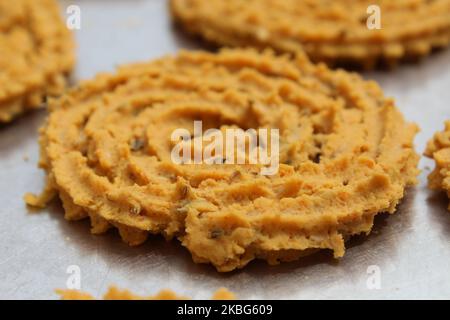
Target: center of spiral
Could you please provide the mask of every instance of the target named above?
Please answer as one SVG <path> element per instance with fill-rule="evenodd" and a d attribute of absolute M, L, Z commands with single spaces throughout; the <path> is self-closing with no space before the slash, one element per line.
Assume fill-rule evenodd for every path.
<path fill-rule="evenodd" d="M 230 126 L 223 126 L 219 128 L 211 128 L 203 131 L 203 121 L 194 121 L 193 128 L 193 133 L 185 128 L 178 128 L 173 131 L 171 135 L 171 140 L 174 145 L 171 152 L 171 161 L 179 165 L 185 164 L 206 165 L 243 165 L 245 164 L 262 166 L 260 173 L 262 175 L 274 175 L 278 172 L 279 164 L 279 129 L 274 129 L 262 128 L 254 129 L 250 128 L 246 130 L 238 127 Z"/>

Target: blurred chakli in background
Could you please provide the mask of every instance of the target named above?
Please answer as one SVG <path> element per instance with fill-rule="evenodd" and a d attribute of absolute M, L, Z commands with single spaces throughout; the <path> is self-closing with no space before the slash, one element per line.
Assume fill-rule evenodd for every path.
<path fill-rule="evenodd" d="M 73 67 L 75 61 L 74 54 L 74 43 L 71 32 L 67 28 L 61 15 L 60 8 L 56 0 L 18 0 L 10 1 L 2 0 L 0 4 L 0 122 L 8 122 L 20 114 L 28 110 L 41 107 L 47 96 L 60 95 L 66 87 L 66 77 Z"/>
<path fill-rule="evenodd" d="M 170 0 L 171 11 L 174 18 L 185 30 L 219 46 L 229 46 L 265 48 L 270 47 L 281 53 L 294 53 L 303 49 L 314 62 L 324 62 L 331 66 L 371 69 L 381 66 L 391 67 L 402 61 L 415 61 L 429 54 L 432 50 L 448 46 L 450 39 L 450 0 L 429 1 L 425 0 L 388 1 L 378 0 L 332 0 L 328 1 L 306 0 L 226 0 Z"/>

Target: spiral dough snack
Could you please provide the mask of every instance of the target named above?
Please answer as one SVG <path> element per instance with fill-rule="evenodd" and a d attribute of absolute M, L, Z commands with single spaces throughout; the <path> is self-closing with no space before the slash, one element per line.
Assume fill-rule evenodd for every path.
<path fill-rule="evenodd" d="M 162 290 L 157 294 L 153 296 L 140 296 L 133 293 L 128 290 L 123 290 L 118 288 L 114 286 L 110 286 L 107 292 L 103 297 L 103 300 L 190 300 L 190 298 L 176 294 L 176 293 L 170 290 Z M 59 289 L 55 292 L 61 296 L 61 300 L 96 300 L 93 296 L 87 293 L 76 290 L 61 290 Z M 236 298 L 234 294 L 225 288 L 220 288 L 213 294 L 212 300 L 235 300 Z"/>
<path fill-rule="evenodd" d="M 430 53 L 433 48 L 442 48 L 448 46 L 450 39 L 450 0 L 329 0 L 226 0 L 171 0 L 171 10 L 174 17 L 188 32 L 202 36 L 206 40 L 220 46 L 254 47 L 261 48 L 270 47 L 280 52 L 290 53 L 305 50 L 313 61 L 323 61 L 332 66 L 349 66 L 370 69 L 382 64 L 391 67 L 401 60 L 415 60 Z M 373 21 L 378 22 L 381 29 L 372 28 Z M 380 14 L 372 9 L 374 5 L 378 6 Z"/>
<path fill-rule="evenodd" d="M 0 1 L 0 122 L 8 122 L 18 115 L 28 110 L 41 106 L 46 95 L 58 95 L 64 90 L 66 83 L 66 76 L 74 66 L 74 44 L 71 33 L 66 27 L 61 17 L 58 4 L 55 0 L 21 0 L 7 1 Z"/>
<path fill-rule="evenodd" d="M 407 187 L 416 182 L 418 157 L 413 148 L 413 140 L 418 128 L 406 122 L 391 100 L 385 98 L 377 84 L 362 80 L 358 75 L 340 71 L 331 71 L 325 66 L 311 64 L 305 55 L 299 54 L 294 61 L 287 57 L 277 57 L 271 52 L 259 53 L 253 50 L 224 50 L 217 54 L 201 52 L 184 52 L 155 61 L 120 67 L 115 75 L 102 74 L 72 90 L 61 98 L 50 103 L 50 116 L 41 133 L 42 159 L 41 164 L 48 174 L 48 188 L 39 198 L 28 194 L 26 200 L 30 205 L 43 206 L 56 192 L 62 200 L 68 220 L 90 217 L 93 233 L 102 233 L 112 226 L 117 227 L 123 239 L 132 246 L 145 241 L 149 233 L 164 235 L 168 239 L 177 237 L 191 253 L 196 263 L 212 263 L 220 272 L 242 267 L 255 258 L 265 259 L 271 264 L 292 260 L 318 249 L 332 249 L 336 258 L 344 255 L 344 241 L 351 235 L 370 232 L 376 213 L 394 212 Z M 259 174 L 259 165 L 205 164 L 175 165 L 171 159 L 171 132 L 177 128 L 192 128 L 193 120 L 202 120 L 205 128 L 276 128 L 280 131 L 279 168 L 277 175 L 265 176 Z"/>
<path fill-rule="evenodd" d="M 436 162 L 436 166 L 433 172 L 429 176 L 429 188 L 436 190 L 441 190 L 446 191 L 450 199 L 450 121 L 447 121 L 445 125 L 445 130 L 441 132 L 436 133 L 433 139 L 429 141 L 425 155 L 432 159 Z M 450 211 L 450 205 L 449 208 Z"/>

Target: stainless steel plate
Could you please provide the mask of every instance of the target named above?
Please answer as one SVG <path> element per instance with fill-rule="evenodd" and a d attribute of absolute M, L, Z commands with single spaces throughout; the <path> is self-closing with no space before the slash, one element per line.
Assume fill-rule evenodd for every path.
<path fill-rule="evenodd" d="M 29 211 L 21 200 L 26 191 L 41 191 L 45 175 L 35 167 L 38 159 L 37 130 L 45 118 L 45 111 L 39 111 L 25 116 L 12 124 L 0 128 L 0 299 L 57 299 L 54 288 L 65 288 L 68 277 L 67 268 L 72 265 L 79 266 L 81 271 L 81 288 L 98 296 L 104 293 L 110 284 L 116 284 L 142 294 L 153 293 L 163 288 L 169 288 L 194 298 L 208 298 L 215 289 L 224 286 L 236 292 L 239 297 L 247 299 L 345 299 L 450 298 L 450 215 L 445 197 L 427 190 L 426 177 L 434 164 L 425 158 L 421 162 L 421 184 L 410 191 L 395 215 L 378 217 L 374 233 L 367 237 L 359 237 L 351 241 L 345 257 L 336 263 L 329 253 L 320 253 L 297 262 L 271 267 L 264 262 L 254 262 L 243 270 L 229 274 L 219 274 L 211 266 L 194 264 L 188 252 L 176 241 L 169 243 L 155 236 L 142 247 L 131 248 L 124 244 L 114 232 L 104 236 L 91 236 L 87 222 L 70 223 L 63 219 L 62 209 L 57 205 L 38 213 Z M 79 60 L 74 79 L 79 80 L 89 78 L 101 71 L 112 71 L 117 64 L 150 59 L 185 48 L 197 48 L 201 45 L 172 28 L 164 0 L 82 0 L 76 1 L 61 1 L 64 7 L 72 3 L 81 6 L 82 28 L 77 33 Z M 450 119 L 450 50 L 435 54 L 418 65 L 405 65 L 392 72 L 367 74 L 366 77 L 378 80 L 388 95 L 395 97 L 398 105 L 409 120 L 417 122 L 422 129 L 416 141 L 418 152 L 424 151 L 426 141 L 438 130 L 442 129 L 444 119 Z M 380 270 L 381 289 L 370 289 L 368 268 L 374 265 Z"/>

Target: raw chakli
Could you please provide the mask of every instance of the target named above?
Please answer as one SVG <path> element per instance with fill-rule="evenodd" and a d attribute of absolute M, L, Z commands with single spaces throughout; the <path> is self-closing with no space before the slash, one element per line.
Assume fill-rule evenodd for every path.
<path fill-rule="evenodd" d="M 66 76 L 74 66 L 74 43 L 71 35 L 60 15 L 60 8 L 55 0 L 15 0 L 13 1 L 0 1 L 0 122 L 8 122 L 25 111 L 39 107 L 43 104 L 46 95 L 59 95 L 66 87 Z"/>
<path fill-rule="evenodd" d="M 379 65 L 393 66 L 402 60 L 414 60 L 427 55 L 434 49 L 446 47 L 450 40 L 450 0 L 404 0 L 400 1 L 384 0 L 327 0 L 323 1 L 313 0 L 208 0 L 170 0 L 173 17 L 189 32 L 201 36 L 209 42 L 222 46 L 254 47 L 261 48 L 270 47 L 280 52 L 294 53 L 303 49 L 313 61 L 323 61 L 332 66 L 353 66 L 361 68 L 371 69 Z M 381 30 L 372 30 L 367 27 L 368 7 L 377 4 L 381 10 Z"/>
<path fill-rule="evenodd" d="M 352 235 L 371 232 L 375 215 L 382 212 L 394 213 L 408 186 L 416 184 L 418 156 L 414 151 L 413 139 L 418 129 L 416 125 L 407 123 L 391 99 L 385 98 L 377 83 L 363 80 L 358 74 L 330 70 L 324 65 L 314 65 L 301 53 L 294 59 L 276 56 L 270 51 L 259 53 L 254 50 L 223 50 L 217 54 L 202 52 L 183 52 L 151 62 L 120 67 L 115 74 L 102 74 L 72 90 L 59 99 L 50 102 L 50 116 L 41 132 L 42 166 L 48 174 L 47 189 L 38 197 L 28 194 L 25 199 L 30 205 L 43 206 L 56 194 L 62 201 L 67 219 L 74 220 L 90 217 L 94 234 L 105 233 L 110 227 L 116 227 L 124 241 L 132 245 L 142 244 L 150 234 L 161 234 L 168 239 L 178 238 L 191 253 L 196 263 L 210 263 L 223 272 L 241 268 L 255 258 L 265 259 L 271 264 L 293 260 L 320 249 L 332 249 L 336 258 L 343 257 L 345 249 L 344 241 Z M 171 133 L 178 128 L 187 128 L 192 131 L 194 120 L 202 120 L 204 128 L 276 128 L 280 130 L 280 167 L 277 175 L 261 176 L 259 165 L 176 165 L 171 160 Z"/>
<path fill-rule="evenodd" d="M 170 290 L 162 290 L 157 294 L 153 296 L 140 296 L 133 293 L 127 290 L 122 290 L 112 285 L 107 292 L 103 297 L 104 300 L 189 300 L 188 297 L 178 295 L 174 292 Z M 60 295 L 62 300 L 96 300 L 93 296 L 87 293 L 76 290 L 56 290 L 56 293 Z M 233 300 L 236 298 L 234 294 L 226 289 L 222 288 L 215 292 L 212 298 L 214 300 Z"/>
<path fill-rule="evenodd" d="M 436 166 L 433 172 L 429 176 L 429 188 L 436 190 L 442 190 L 446 192 L 450 198 L 450 121 L 447 121 L 445 125 L 445 130 L 441 132 L 436 133 L 434 137 L 428 144 L 425 154 L 428 157 L 435 160 Z M 449 208 L 450 211 L 450 205 Z"/>

